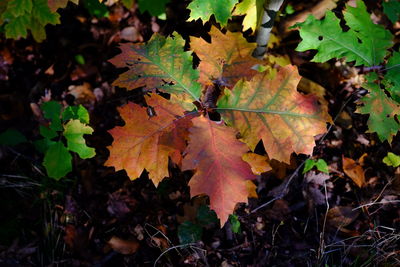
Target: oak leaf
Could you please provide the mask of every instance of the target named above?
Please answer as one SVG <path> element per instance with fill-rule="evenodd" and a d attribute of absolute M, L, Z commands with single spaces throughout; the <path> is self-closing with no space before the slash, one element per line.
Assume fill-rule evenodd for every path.
<path fill-rule="evenodd" d="M 151 90 L 156 88 L 169 93 L 180 94 L 184 94 L 193 101 L 199 101 L 201 90 L 201 86 L 197 81 L 199 75 L 198 70 L 193 69 L 191 52 L 182 50 L 186 42 L 177 34 L 173 37 L 166 38 L 158 34 L 154 34 L 147 44 L 122 43 L 120 47 L 121 53 L 110 60 L 110 62 L 119 68 L 128 68 L 128 71 L 123 73 L 114 81 L 113 85 L 127 88 L 129 90 L 144 87 L 144 89 Z"/>
<path fill-rule="evenodd" d="M 375 83 L 370 82 L 363 85 L 363 87 L 369 90 L 369 94 L 361 98 L 359 102 L 360 106 L 358 107 L 357 112 L 363 114 L 369 114 L 368 124 L 369 132 L 376 132 L 381 142 L 387 140 L 390 144 L 393 138 L 397 133 L 400 129 L 400 125 L 397 118 L 400 113 L 400 105 L 387 96 L 383 90 Z"/>
<path fill-rule="evenodd" d="M 215 27 L 212 27 L 209 33 L 211 37 L 211 43 L 206 42 L 205 40 L 201 38 L 191 37 L 191 48 L 201 60 L 198 68 L 200 71 L 200 75 L 199 82 L 206 85 L 212 84 L 215 80 L 219 80 L 224 86 L 231 88 L 242 78 L 250 79 L 258 72 L 251 68 L 255 65 L 263 62 L 251 56 L 252 52 L 257 47 L 256 43 L 250 43 L 243 37 L 241 33 L 236 33 L 228 32 L 224 34 Z"/>
<path fill-rule="evenodd" d="M 338 17 L 331 11 L 327 11 L 324 19 L 320 20 L 311 15 L 304 22 L 296 24 L 300 29 L 300 36 L 303 39 L 296 49 L 298 51 L 304 51 L 312 49 L 318 50 L 312 61 L 317 62 L 325 62 L 333 58 L 341 58 L 345 57 L 347 62 L 355 61 L 356 66 L 362 65 L 371 66 L 379 65 L 383 60 L 387 53 L 386 49 L 392 46 L 393 35 L 381 25 L 377 25 L 373 23 L 368 12 L 365 4 L 360 0 L 356 0 L 357 7 L 352 7 L 348 4 L 345 11 L 343 13 L 345 22 L 350 29 L 343 31 Z"/>
<path fill-rule="evenodd" d="M 160 96 L 154 94 L 150 97 L 146 97 L 147 104 L 154 108 L 155 116 L 149 116 L 146 108 L 133 103 L 128 104 L 119 109 L 120 115 L 125 122 L 125 126 L 118 126 L 108 132 L 113 136 L 114 140 L 112 145 L 107 148 L 110 150 L 110 155 L 105 164 L 107 166 L 113 166 L 117 170 L 125 169 L 129 177 L 133 180 L 140 176 L 144 168 L 149 172 L 149 176 L 153 181 L 156 186 L 165 177 L 169 176 L 168 167 L 168 157 L 172 156 L 175 161 L 180 161 L 179 156 L 175 155 L 181 152 L 184 148 L 181 142 L 185 142 L 184 130 L 178 129 L 183 125 L 178 121 L 184 117 L 184 111 L 179 105 L 171 103 Z M 175 135 L 180 137 L 182 141 L 176 143 Z"/>
<path fill-rule="evenodd" d="M 189 21 L 201 19 L 204 23 L 210 19 L 211 15 L 214 15 L 216 21 L 220 23 L 222 26 L 226 26 L 228 21 L 231 17 L 231 12 L 234 7 L 239 0 L 226 0 L 222 1 L 206 0 L 194 0 L 186 7 L 191 10 L 189 19 L 187 20 Z"/>
<path fill-rule="evenodd" d="M 241 80 L 232 91 L 225 90 L 225 94 L 217 103 L 218 107 L 217 109 L 228 123 L 238 129 L 241 134 L 243 139 L 253 151 L 261 138 L 270 159 L 274 159 L 289 163 L 292 152 L 308 154 L 311 154 L 315 145 L 314 136 L 326 132 L 326 123 L 331 120 L 328 114 L 319 105 L 316 97 L 312 95 L 304 95 L 295 90 L 301 78 L 295 66 L 288 65 L 279 69 L 276 74 L 267 72 L 258 74 L 249 82 Z"/>
<path fill-rule="evenodd" d="M 183 157 L 182 170 L 195 170 L 195 174 L 191 179 L 189 183 L 192 196 L 203 194 L 207 194 L 210 199 L 210 206 L 216 213 L 219 218 L 222 226 L 228 219 L 229 215 L 234 211 L 235 205 L 239 202 L 243 202 L 247 203 L 248 191 L 247 181 L 255 178 L 248 163 L 242 160 L 242 155 L 248 151 L 248 147 L 237 139 L 235 130 L 224 125 L 223 122 L 215 122 L 203 117 L 197 117 L 192 120 L 193 125 L 190 129 L 189 144 L 185 152 L 187 156 Z"/>

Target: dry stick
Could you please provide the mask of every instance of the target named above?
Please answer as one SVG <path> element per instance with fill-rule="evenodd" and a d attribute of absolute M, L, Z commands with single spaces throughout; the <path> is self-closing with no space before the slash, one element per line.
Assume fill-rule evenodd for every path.
<path fill-rule="evenodd" d="M 253 52 L 253 57 L 260 59 L 262 59 L 265 54 L 267 50 L 267 46 L 270 38 L 270 34 L 273 26 L 276 15 L 280 8 L 284 0 L 265 0 L 263 7 L 264 10 L 260 27 L 257 36 L 256 40 L 257 44 L 257 48 Z"/>
<path fill-rule="evenodd" d="M 326 248 L 325 243 L 325 238 L 324 238 L 326 227 L 327 219 L 330 207 L 329 201 L 328 200 L 326 183 L 324 180 L 325 197 L 326 205 L 326 210 L 323 223 L 322 231 L 320 234 L 320 238 L 319 247 L 318 251 L 317 256 L 318 261 L 320 261 L 322 256 L 324 253 Z"/>

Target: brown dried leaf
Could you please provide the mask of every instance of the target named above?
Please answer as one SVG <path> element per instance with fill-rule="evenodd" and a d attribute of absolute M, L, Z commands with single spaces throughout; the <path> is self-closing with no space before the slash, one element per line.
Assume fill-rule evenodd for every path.
<path fill-rule="evenodd" d="M 113 236 L 108 242 L 108 243 L 114 251 L 115 251 L 121 254 L 127 255 L 135 253 L 138 250 L 139 246 L 139 242 L 131 240 L 124 240 L 120 238 Z"/>
<path fill-rule="evenodd" d="M 347 158 L 343 156 L 342 158 L 343 164 L 343 169 L 346 175 L 350 177 L 357 186 L 361 188 L 362 187 L 366 184 L 364 171 L 361 165 L 357 163 L 357 162 L 350 158 Z"/>
<path fill-rule="evenodd" d="M 329 209 L 327 216 L 327 222 L 332 226 L 337 227 L 337 228 L 346 226 L 353 222 L 358 216 L 360 211 L 356 210 L 354 211 L 351 207 L 345 206 L 336 206 L 336 207 Z"/>

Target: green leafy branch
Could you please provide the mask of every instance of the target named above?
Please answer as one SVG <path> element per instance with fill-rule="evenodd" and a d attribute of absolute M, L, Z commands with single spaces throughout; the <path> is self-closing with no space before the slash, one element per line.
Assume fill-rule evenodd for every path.
<path fill-rule="evenodd" d="M 370 114 L 368 124 L 370 132 L 376 132 L 381 141 L 388 140 L 389 144 L 400 129 L 400 125 L 397 118 L 400 113 L 400 72 L 400 52 L 392 50 L 393 42 L 393 37 L 392 33 L 381 25 L 374 24 L 370 17 L 365 4 L 362 0 L 358 0 L 355 8 L 347 4 L 343 14 L 345 23 L 349 28 L 346 32 L 340 25 L 340 19 L 336 17 L 333 12 L 328 11 L 324 19 L 318 20 L 311 15 L 304 22 L 294 25 L 300 28 L 299 32 L 302 39 L 296 50 L 299 51 L 316 50 L 317 52 L 311 61 L 318 62 L 325 62 L 334 58 L 338 59 L 343 58 L 348 62 L 354 62 L 355 66 L 362 66 L 370 67 L 371 70 L 380 70 L 378 74 L 370 74 L 366 77 L 368 81 L 363 86 L 370 91 L 368 95 L 360 99 L 359 104 L 358 112 L 364 114 Z M 393 9 L 400 9 L 400 3 L 389 2 Z M 376 68 L 376 66 L 384 63 L 386 58 L 386 68 Z M 391 20 L 397 16 L 391 12 L 388 15 Z M 390 95 L 392 99 L 390 99 L 381 88 L 382 86 Z M 388 11 L 387 5 L 385 10 Z M 385 74 L 381 73 L 386 70 Z"/>

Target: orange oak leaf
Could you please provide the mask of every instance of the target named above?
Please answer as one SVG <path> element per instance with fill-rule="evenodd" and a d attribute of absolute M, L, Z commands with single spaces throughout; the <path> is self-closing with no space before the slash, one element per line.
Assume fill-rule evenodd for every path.
<path fill-rule="evenodd" d="M 154 108 L 155 116 L 149 116 L 146 108 L 133 103 L 129 103 L 119 109 L 120 115 L 125 122 L 125 126 L 117 126 L 108 132 L 113 136 L 114 140 L 112 145 L 108 147 L 110 155 L 104 166 L 114 167 L 117 170 L 125 169 L 129 177 L 133 180 L 140 176 L 144 168 L 149 172 L 149 176 L 156 186 L 165 177 L 169 176 L 168 167 L 168 157 L 170 156 L 176 162 L 180 161 L 179 155 L 185 148 L 184 143 L 187 137 L 188 131 L 179 127 L 190 127 L 190 122 L 181 123 L 180 120 L 185 118 L 184 111 L 179 105 L 171 103 L 159 95 L 154 94 L 150 97 L 146 97 L 146 101 L 148 105 Z"/>
<path fill-rule="evenodd" d="M 251 68 L 255 65 L 263 62 L 251 56 L 252 52 L 256 47 L 256 43 L 250 43 L 243 37 L 241 33 L 233 33 L 228 31 L 225 35 L 215 27 L 212 27 L 209 33 L 211 37 L 211 43 L 206 42 L 205 40 L 201 38 L 191 37 L 191 50 L 193 50 L 201 60 L 198 68 L 200 71 L 200 77 L 198 81 L 204 85 L 208 85 L 212 84 L 214 80 L 219 80 L 224 85 L 231 89 L 242 77 L 248 80 L 258 72 Z"/>
<path fill-rule="evenodd" d="M 230 214 L 234 211 L 235 205 L 239 202 L 243 202 L 247 203 L 248 191 L 246 180 L 250 180 L 255 178 L 248 163 L 242 160 L 242 155 L 248 151 L 247 146 L 236 138 L 236 134 L 235 130 L 224 125 L 223 122 L 218 123 L 210 120 L 204 117 L 197 117 L 192 120 L 193 126 L 190 128 L 189 143 L 182 162 L 182 170 L 195 170 L 195 174 L 191 179 L 189 183 L 191 192 L 191 196 L 202 194 L 207 194 L 210 199 L 210 206 L 216 213 L 220 219 L 221 225 L 224 225 Z"/>
<path fill-rule="evenodd" d="M 159 141 L 160 145 L 169 146 L 172 144 L 175 149 L 170 155 L 172 161 L 179 166 L 181 165 L 182 157 L 182 152 L 186 149 L 189 133 L 189 129 L 192 125 L 192 120 L 198 113 L 193 113 L 186 116 L 174 121 L 173 120 L 174 126 L 169 132 L 165 132 L 161 137 Z M 152 106 L 156 109 L 159 109 L 155 106 Z"/>
<path fill-rule="evenodd" d="M 183 94 L 186 101 L 189 97 L 191 101 L 199 101 L 201 90 L 201 86 L 197 81 L 199 75 L 198 70 L 193 69 L 191 52 L 183 50 L 185 43 L 182 37 L 177 34 L 173 37 L 166 38 L 158 34 L 154 34 L 147 44 L 140 43 L 136 44 L 132 43 L 124 43 L 120 45 L 121 53 L 110 60 L 108 60 L 118 68 L 128 68 L 128 70 L 120 75 L 114 82 L 113 85 L 127 88 L 129 90 L 143 87 L 148 90 L 159 89 L 169 93 L 173 93 L 178 95 Z"/>
<path fill-rule="evenodd" d="M 312 95 L 304 95 L 295 90 L 301 78 L 295 66 L 288 65 L 280 68 L 276 74 L 268 71 L 255 75 L 250 82 L 240 80 L 232 91 L 225 90 L 225 95 L 221 97 L 217 104 L 217 109 L 227 123 L 238 129 L 241 134 L 243 139 L 253 151 L 261 138 L 270 159 L 274 159 L 288 163 L 290 162 L 290 157 L 293 152 L 298 153 L 311 154 L 315 145 L 314 136 L 326 132 L 326 122 L 332 121 L 324 108 L 319 105 L 316 97 Z"/>

